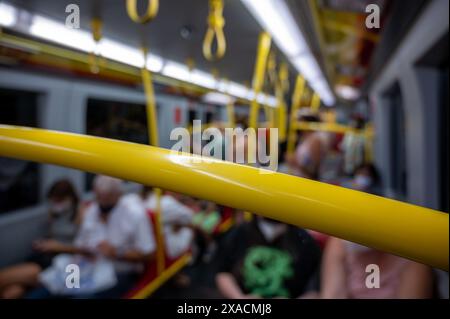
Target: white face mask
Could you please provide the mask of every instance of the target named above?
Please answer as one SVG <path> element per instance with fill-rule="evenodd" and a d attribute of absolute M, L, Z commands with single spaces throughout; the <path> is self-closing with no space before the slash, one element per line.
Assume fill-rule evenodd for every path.
<path fill-rule="evenodd" d="M 261 219 L 257 219 L 257 224 L 261 232 L 266 240 L 270 242 L 277 238 L 278 237 L 286 231 L 287 227 L 285 224 L 268 222 L 268 221 Z"/>
<path fill-rule="evenodd" d="M 358 253 L 370 251 L 372 248 L 361 245 L 353 242 L 347 241 L 346 240 L 346 245 L 347 251 L 352 252 Z"/>
<path fill-rule="evenodd" d="M 371 186 L 372 182 L 372 180 L 369 176 L 361 175 L 356 175 L 355 178 L 354 182 L 357 186 L 358 189 L 366 189 Z"/>
<path fill-rule="evenodd" d="M 50 202 L 50 204 L 49 209 L 51 213 L 58 216 L 70 211 L 72 208 L 72 201 L 70 200 L 64 200 L 64 201 L 56 203 L 54 202 Z"/>

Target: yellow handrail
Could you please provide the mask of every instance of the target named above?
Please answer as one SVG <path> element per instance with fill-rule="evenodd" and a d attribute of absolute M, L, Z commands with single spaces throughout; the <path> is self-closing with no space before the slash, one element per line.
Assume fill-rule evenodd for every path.
<path fill-rule="evenodd" d="M 103 23 L 101 19 L 99 18 L 93 18 L 91 22 L 92 34 L 94 42 L 95 40 L 96 46 L 98 46 L 102 38 L 102 31 Z M 88 58 L 88 62 L 90 70 L 92 73 L 97 74 L 100 72 L 100 65 L 102 61 L 100 56 L 97 55 L 97 52 L 90 52 Z"/>
<path fill-rule="evenodd" d="M 127 0 L 126 2 L 126 6 L 128 14 L 131 20 L 136 23 L 144 24 L 149 22 L 155 18 L 158 12 L 159 8 L 159 0 L 148 0 L 148 4 L 147 11 L 142 16 L 138 13 L 137 6 L 137 0 Z"/>
<path fill-rule="evenodd" d="M 322 131 L 336 133 L 346 133 L 350 132 L 356 134 L 364 134 L 364 132 L 360 130 L 355 129 L 355 128 L 335 123 L 310 122 L 297 121 L 292 124 L 294 129 L 296 130 L 311 131 Z"/>
<path fill-rule="evenodd" d="M 203 53 L 205 58 L 210 61 L 215 61 L 221 59 L 225 55 L 226 51 L 226 41 L 223 29 L 225 25 L 225 20 L 223 16 L 223 9 L 224 7 L 223 0 L 209 0 L 210 12 L 208 16 L 208 28 L 204 38 L 203 45 Z M 217 41 L 217 49 L 215 54 L 212 53 L 212 46 L 215 37 Z"/>
<path fill-rule="evenodd" d="M 296 81 L 292 99 L 291 113 L 290 114 L 289 129 L 287 147 L 287 153 L 291 155 L 295 152 L 296 137 L 296 129 L 295 124 L 297 121 L 297 113 L 301 106 L 302 97 L 305 91 L 305 86 L 306 82 L 304 77 L 298 74 Z"/>
<path fill-rule="evenodd" d="M 245 210 L 301 227 L 315 230 L 424 263 L 448 271 L 449 255 L 449 214 L 352 190 L 280 173 L 263 174 L 256 168 L 210 158 L 207 163 L 197 160 L 198 156 L 184 153 L 180 154 L 155 147 L 89 136 L 23 127 L 0 125 L 0 156 L 4 156 L 63 166 L 90 172 L 104 174 L 201 198 L 232 207 Z"/>

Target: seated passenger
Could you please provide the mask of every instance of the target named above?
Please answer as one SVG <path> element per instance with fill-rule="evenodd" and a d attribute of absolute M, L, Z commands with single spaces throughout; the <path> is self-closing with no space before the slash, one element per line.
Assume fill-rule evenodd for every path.
<path fill-rule="evenodd" d="M 330 238 L 324 252 L 322 268 L 322 279 L 321 298 L 427 298 L 432 296 L 432 273 L 430 267 L 364 246 L 336 238 Z M 377 171 L 373 164 L 367 163 L 356 169 L 353 180 L 348 186 L 354 189 L 374 194 L 378 194 L 379 179 Z M 380 273 L 379 288 L 370 288 L 365 285 L 368 274 L 365 267 L 372 264 L 379 266 Z"/>
<path fill-rule="evenodd" d="M 290 171 L 297 176 L 317 180 L 319 179 L 320 166 L 327 153 L 330 146 L 330 138 L 327 132 L 304 130 L 299 133 L 298 143 L 294 154 L 286 154 L 286 161 L 290 167 Z M 317 116 L 308 114 L 302 114 L 299 121 L 306 122 L 319 122 L 320 120 Z"/>
<path fill-rule="evenodd" d="M 65 178 L 54 183 L 50 188 L 47 194 L 48 206 L 48 232 L 46 237 L 65 243 L 70 243 L 74 238 L 80 221 L 79 204 L 78 196 L 75 189 L 70 181 Z M 35 285 L 38 273 L 43 269 L 50 266 L 54 254 L 37 251 L 34 251 L 25 263 L 14 265 L 0 270 L 0 298 L 18 298 L 22 296 L 26 289 Z M 39 240 L 35 244 L 39 245 Z"/>
<path fill-rule="evenodd" d="M 96 201 L 87 208 L 79 231 L 72 246 L 53 240 L 41 241 L 36 248 L 42 251 L 62 254 L 54 258 L 52 266 L 41 273 L 39 278 L 43 286 L 30 294 L 29 298 L 37 298 L 48 297 L 52 295 L 66 295 L 84 298 L 119 298 L 133 286 L 143 268 L 143 264 L 149 261 L 154 256 L 155 244 L 151 226 L 144 209 L 140 206 L 121 199 L 122 191 L 122 182 L 115 178 L 104 176 L 97 176 L 94 181 L 94 189 Z M 64 266 L 70 263 L 80 267 L 80 280 L 79 291 L 63 287 L 67 274 Z"/>
<path fill-rule="evenodd" d="M 194 214 L 193 210 L 179 202 L 176 198 L 174 193 L 167 191 L 161 196 L 160 202 L 160 206 L 162 217 L 162 221 L 164 229 L 164 237 L 167 255 L 171 258 L 177 258 L 190 249 L 194 234 L 191 228 L 192 220 Z M 144 204 L 146 208 L 155 211 L 157 206 L 157 198 L 155 194 L 151 192 L 151 188 L 145 187 L 143 191 L 144 197 Z"/>
<path fill-rule="evenodd" d="M 322 279 L 320 298 L 377 298 L 381 299 L 404 298 L 431 298 L 433 291 L 433 277 L 431 269 L 427 266 L 367 247 L 354 243 L 335 238 L 331 238 L 326 246 L 323 259 L 321 281 Z M 371 273 L 366 270 L 368 265 L 376 265 L 379 270 L 379 280 L 376 286 L 372 287 L 367 285 L 367 278 Z"/>
<path fill-rule="evenodd" d="M 306 231 L 300 231 L 295 227 L 262 217 L 256 217 L 249 223 L 242 224 L 230 233 L 220 254 L 220 268 L 215 280 L 219 290 L 224 297 L 233 299 L 254 298 L 297 298 L 308 292 L 318 290 L 318 276 L 320 265 L 320 249 L 314 240 L 310 237 Z"/>

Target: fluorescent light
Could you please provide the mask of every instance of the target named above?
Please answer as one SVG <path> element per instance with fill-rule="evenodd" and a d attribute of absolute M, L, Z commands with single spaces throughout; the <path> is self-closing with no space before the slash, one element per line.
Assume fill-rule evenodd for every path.
<path fill-rule="evenodd" d="M 12 6 L 8 5 L 4 3 L 0 3 L 0 25 L 3 26 L 10 27 L 16 24 L 17 20 L 18 10 Z"/>
<path fill-rule="evenodd" d="M 335 99 L 327 83 L 318 85 L 316 82 L 318 78 L 324 79 L 322 72 L 307 43 L 288 7 L 285 0 L 241 0 L 263 29 L 270 33 L 276 44 L 289 60 L 299 73 L 303 75 L 310 85 L 327 105 L 334 105 Z M 318 91 L 314 86 L 319 89 Z"/>
<path fill-rule="evenodd" d="M 354 87 L 346 85 L 340 85 L 336 86 L 336 91 L 339 96 L 345 99 L 350 100 L 355 100 L 359 98 L 360 96 L 360 91 Z"/>
<path fill-rule="evenodd" d="M 299 72 L 299 73 L 304 75 L 308 75 L 309 81 L 311 82 L 315 80 L 313 79 L 319 78 L 323 75 L 315 59 L 312 55 L 308 53 L 309 54 L 304 54 L 292 59 L 292 62 L 294 66 Z"/>
<path fill-rule="evenodd" d="M 308 51 L 308 47 L 304 38 L 301 32 L 295 32 L 298 28 L 294 19 L 284 1 L 276 0 L 241 0 L 248 9 L 254 16 L 263 28 L 271 34 L 278 47 L 288 56 L 295 56 L 304 53 Z"/>
<path fill-rule="evenodd" d="M 32 21 L 30 31 L 31 35 L 67 46 L 86 52 L 93 52 L 95 49 L 95 42 L 89 32 L 81 30 L 67 28 L 64 24 L 58 22 L 38 15 L 34 15 Z"/>
<path fill-rule="evenodd" d="M 114 61 L 141 68 L 144 64 L 144 58 L 141 50 L 105 37 L 98 43 L 95 42 L 90 31 L 78 29 L 72 29 L 68 28 L 62 23 L 40 15 L 32 15 L 29 13 L 32 17 L 29 32 L 33 36 L 83 51 L 87 53 L 94 53 Z M 147 63 L 146 67 L 151 71 L 157 73 L 161 72 L 164 76 L 191 83 L 209 89 L 216 89 L 226 94 L 221 95 L 228 96 L 228 100 L 233 99 L 231 96 L 243 99 L 253 100 L 255 93 L 241 84 L 223 79 L 218 81 L 210 73 L 195 69 L 190 72 L 186 65 L 173 61 L 166 61 L 161 57 L 150 53 L 147 57 Z M 16 24 L 17 16 L 20 10 L 4 3 L 0 3 L 0 24 L 7 26 Z M 275 107 L 275 97 L 271 96 L 260 95 L 259 100 L 261 104 L 268 104 Z M 221 99 L 215 96 L 216 101 Z M 28 13 L 24 9 L 23 13 Z M 222 102 L 226 100 L 222 97 Z"/>
<path fill-rule="evenodd" d="M 189 82 L 190 78 L 190 73 L 188 67 L 182 64 L 176 62 L 170 61 L 168 61 L 164 67 L 162 71 L 163 74 L 169 77 L 184 81 Z"/>
<path fill-rule="evenodd" d="M 216 92 L 210 92 L 202 96 L 202 101 L 206 103 L 214 104 L 219 105 L 227 105 L 230 103 L 234 103 L 235 99 L 230 96 L 229 95 Z"/>
<path fill-rule="evenodd" d="M 206 88 L 213 89 L 215 88 L 217 84 L 216 80 L 213 75 L 209 74 L 209 73 L 198 70 L 192 70 L 190 78 L 191 82 L 195 84 Z"/>
<path fill-rule="evenodd" d="M 248 90 L 245 86 L 234 82 L 230 82 L 228 86 L 228 90 L 227 92 L 231 95 L 244 99 L 247 98 L 248 94 Z"/>

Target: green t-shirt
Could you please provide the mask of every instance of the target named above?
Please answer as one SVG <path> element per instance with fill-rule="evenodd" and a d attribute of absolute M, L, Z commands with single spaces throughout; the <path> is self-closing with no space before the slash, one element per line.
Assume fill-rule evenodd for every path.
<path fill-rule="evenodd" d="M 197 226 L 207 233 L 212 233 L 220 221 L 220 214 L 216 211 L 215 211 L 208 213 L 202 211 L 195 214 L 193 218 L 193 224 Z"/>

